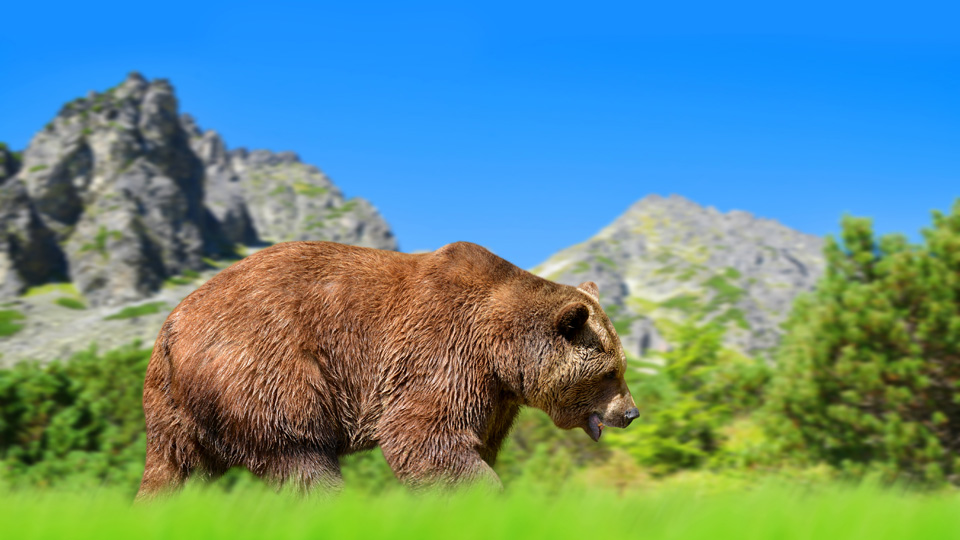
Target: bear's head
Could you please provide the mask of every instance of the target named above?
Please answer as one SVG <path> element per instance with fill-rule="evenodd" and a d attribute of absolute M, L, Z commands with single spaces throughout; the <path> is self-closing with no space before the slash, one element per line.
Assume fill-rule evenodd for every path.
<path fill-rule="evenodd" d="M 527 403 L 546 412 L 557 426 L 563 429 L 581 428 L 595 441 L 599 440 L 605 425 L 623 428 L 640 415 L 624 379 L 626 367 L 625 355 L 615 329 L 598 302 L 599 292 L 596 284 L 587 281 L 576 288 L 568 287 L 565 297 L 555 298 L 546 317 L 548 340 L 552 344 L 541 351 L 532 374 L 538 383 L 525 386 L 524 399 Z"/>

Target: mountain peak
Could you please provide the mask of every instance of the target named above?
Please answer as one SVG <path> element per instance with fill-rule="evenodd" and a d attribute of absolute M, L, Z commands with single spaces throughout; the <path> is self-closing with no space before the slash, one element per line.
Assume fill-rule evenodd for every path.
<path fill-rule="evenodd" d="M 3 165 L 0 180 L 0 295 L 15 295 L 30 286 L 69 277 L 91 304 L 117 304 L 142 298 L 154 292 L 169 278 L 206 269 L 205 258 L 231 254 L 236 244 L 316 239 L 395 249 L 397 245 L 388 226 L 369 203 L 361 199 L 348 201 L 318 168 L 303 164 L 294 152 L 229 151 L 215 130 L 201 131 L 191 116 L 180 114 L 173 86 L 165 79 L 148 80 L 134 70 L 122 83 L 102 93 L 93 92 L 64 105 L 52 122 L 34 136 L 11 178 L 12 166 Z M 14 163 L 4 152 L 0 161 Z"/>
<path fill-rule="evenodd" d="M 665 197 L 659 194 L 652 193 L 635 202 L 633 207 L 640 207 L 654 205 L 691 205 L 702 208 L 700 205 L 687 198 L 675 193 L 671 193 Z"/>
<path fill-rule="evenodd" d="M 642 355 L 663 329 L 690 317 L 706 322 L 713 321 L 726 326 L 728 343 L 745 351 L 756 351 L 773 347 L 779 338 L 779 327 L 796 295 L 812 288 L 823 270 L 822 239 L 793 230 L 773 220 L 757 218 L 748 212 L 738 210 L 723 213 L 712 207 L 705 207 L 679 195 L 649 195 L 633 204 L 627 211 L 589 240 L 558 253 L 533 270 L 545 277 L 571 285 L 590 280 L 600 284 L 602 302 L 622 330 L 621 339 L 632 354 Z"/>

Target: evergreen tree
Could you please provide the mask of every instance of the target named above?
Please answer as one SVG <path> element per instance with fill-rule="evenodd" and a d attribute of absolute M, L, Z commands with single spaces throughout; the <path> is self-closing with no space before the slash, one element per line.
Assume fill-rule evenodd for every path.
<path fill-rule="evenodd" d="M 770 431 L 786 446 L 855 474 L 878 470 L 886 479 L 920 480 L 933 483 L 960 479 L 957 456 L 960 445 L 960 304 L 960 200 L 948 216 L 934 212 L 933 227 L 924 231 L 922 245 L 910 245 L 902 235 L 889 235 L 876 240 L 869 219 L 844 218 L 841 243 L 829 238 L 825 251 L 829 267 L 814 293 L 798 300 L 786 327 L 788 331 L 778 356 L 778 369 L 769 393 Z"/>
<path fill-rule="evenodd" d="M 723 347 L 724 328 L 715 322 L 702 325 L 698 319 L 689 319 L 675 328 L 673 334 L 674 347 L 663 355 L 663 366 L 657 366 L 652 373 L 631 375 L 629 382 L 641 414 L 627 430 L 610 432 L 608 440 L 611 445 L 621 448 L 656 475 L 666 475 L 685 469 L 696 469 L 717 461 L 733 460 L 724 449 L 724 429 L 736 417 L 746 415 L 757 407 L 764 387 L 769 377 L 769 370 L 762 361 L 747 357 Z"/>

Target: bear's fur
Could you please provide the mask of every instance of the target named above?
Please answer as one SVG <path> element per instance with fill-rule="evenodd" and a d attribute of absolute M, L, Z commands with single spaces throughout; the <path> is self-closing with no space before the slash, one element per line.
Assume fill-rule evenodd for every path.
<path fill-rule="evenodd" d="M 233 466 L 245 466 L 256 475 L 281 483 L 292 482 L 301 489 L 340 486 L 339 456 L 378 446 L 399 479 L 413 485 L 484 478 L 500 483 L 491 467 L 521 405 L 542 408 L 561 429 L 580 427 L 597 440 L 604 423 L 623 428 L 638 414 L 624 380 L 625 358 L 615 330 L 598 303 L 596 284 L 588 282 L 577 288 L 554 283 L 520 269 L 479 246 L 461 241 L 426 254 L 407 254 L 321 242 L 290 242 L 269 247 L 225 269 L 181 302 L 161 327 L 147 371 L 143 397 L 148 441 L 146 464 L 138 499 L 178 487 L 194 470 L 215 477 Z"/>

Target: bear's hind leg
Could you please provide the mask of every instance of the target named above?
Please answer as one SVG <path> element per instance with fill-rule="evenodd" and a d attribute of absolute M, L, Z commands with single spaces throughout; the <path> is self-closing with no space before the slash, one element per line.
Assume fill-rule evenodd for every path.
<path fill-rule="evenodd" d="M 191 473 L 189 469 L 181 466 L 152 446 L 148 445 L 145 468 L 140 487 L 134 501 L 140 502 L 152 499 L 160 495 L 175 491 L 181 487 Z"/>

